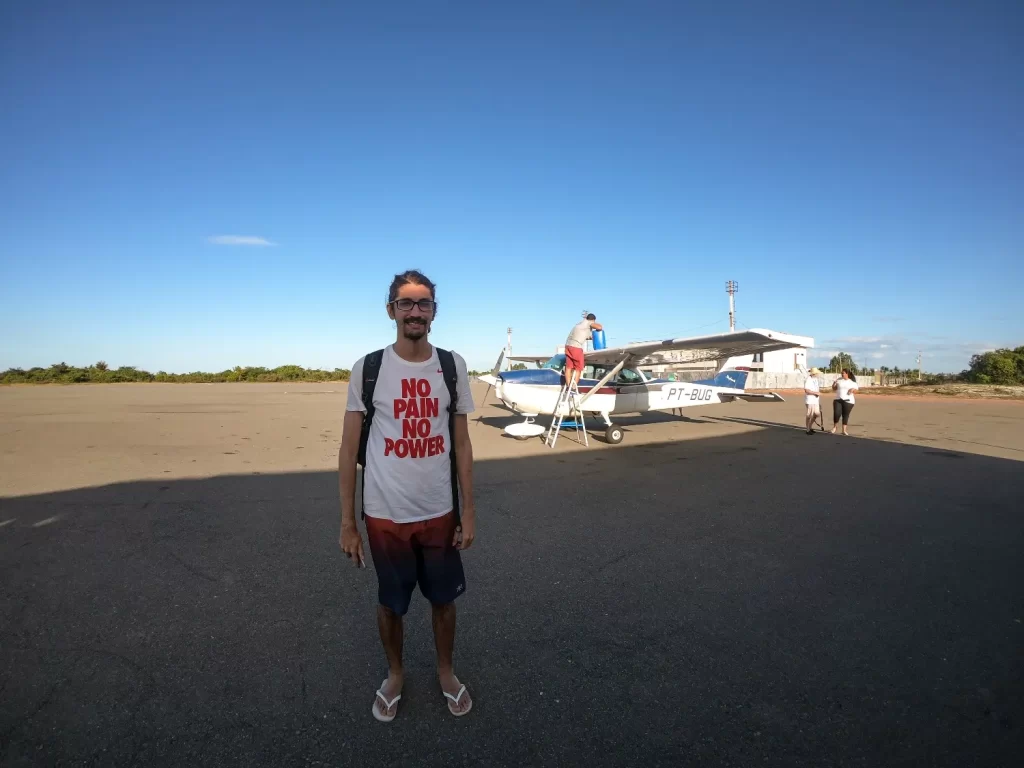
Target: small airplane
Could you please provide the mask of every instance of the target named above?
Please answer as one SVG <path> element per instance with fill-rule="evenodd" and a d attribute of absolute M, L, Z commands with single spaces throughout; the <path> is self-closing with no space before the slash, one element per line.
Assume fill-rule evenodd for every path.
<path fill-rule="evenodd" d="M 762 352 L 797 347 L 813 347 L 813 338 L 759 329 L 705 336 L 633 343 L 615 348 L 605 348 L 603 331 L 593 332 L 593 350 L 585 351 L 585 367 L 578 385 L 582 415 L 599 415 L 605 423 L 605 441 L 614 445 L 623 441 L 623 430 L 610 419 L 612 415 L 664 411 L 743 400 L 750 402 L 780 402 L 784 399 L 776 393 L 747 393 L 745 389 L 748 371 L 724 367 L 731 358 Z M 538 415 L 553 415 L 563 386 L 564 353 L 551 356 L 518 356 L 508 358 L 516 361 L 542 363 L 539 369 L 511 370 L 499 373 L 502 355 L 491 373 L 477 378 L 489 385 L 484 402 L 492 386 L 498 399 L 508 408 L 524 416 L 526 420 L 507 426 L 504 432 L 519 439 L 539 436 L 547 429 L 533 421 Z M 649 377 L 639 366 L 655 362 L 664 352 L 682 352 L 681 357 L 689 361 L 716 361 L 714 378 L 691 382 Z M 562 405 L 561 416 L 569 416 L 567 406 Z"/>

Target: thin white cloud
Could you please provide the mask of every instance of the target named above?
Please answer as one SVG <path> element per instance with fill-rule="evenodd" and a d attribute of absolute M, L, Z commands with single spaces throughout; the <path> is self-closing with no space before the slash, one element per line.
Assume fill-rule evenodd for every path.
<path fill-rule="evenodd" d="M 217 245 L 252 246 L 264 247 L 277 245 L 263 237 L 255 236 L 225 235 L 219 235 L 208 238 L 209 243 Z"/>
<path fill-rule="evenodd" d="M 822 340 L 822 349 L 831 353 L 834 348 L 851 355 L 857 364 L 872 361 L 891 366 L 909 367 L 914 365 L 918 354 L 937 363 L 942 370 L 955 372 L 966 368 L 971 356 L 994 347 L 991 341 L 964 340 L 915 332 L 912 338 L 897 335 L 874 337 L 854 336 Z M 816 359 L 824 358 L 824 351 L 810 354 Z"/>
<path fill-rule="evenodd" d="M 844 337 L 833 340 L 835 343 L 842 344 L 870 344 L 884 341 L 881 337 L 871 336 L 851 336 L 849 337 Z"/>

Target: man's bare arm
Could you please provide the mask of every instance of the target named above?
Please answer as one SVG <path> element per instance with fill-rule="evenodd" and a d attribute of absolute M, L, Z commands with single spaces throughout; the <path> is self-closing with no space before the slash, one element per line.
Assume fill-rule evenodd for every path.
<path fill-rule="evenodd" d="M 356 468 L 359 442 L 364 416 L 362 411 L 347 411 L 343 423 L 343 434 L 342 441 L 339 451 L 339 485 L 343 524 L 348 523 L 355 524 L 355 514 L 354 510 L 355 498 Z"/>
<path fill-rule="evenodd" d="M 341 529 L 339 543 L 346 555 L 355 560 L 357 567 L 361 567 L 364 559 L 362 541 L 356 525 L 355 508 L 356 467 L 360 437 L 364 416 L 362 411 L 347 411 L 344 419 L 342 443 L 339 449 L 339 460 L 338 467 L 341 510 Z"/>
<path fill-rule="evenodd" d="M 455 429 L 454 442 L 456 453 L 456 463 L 457 473 L 462 499 L 461 511 L 462 525 L 462 549 L 468 548 L 475 537 L 475 506 L 473 498 L 472 472 L 473 458 L 473 451 L 468 426 L 468 417 L 464 414 L 457 414 L 455 418 Z"/>

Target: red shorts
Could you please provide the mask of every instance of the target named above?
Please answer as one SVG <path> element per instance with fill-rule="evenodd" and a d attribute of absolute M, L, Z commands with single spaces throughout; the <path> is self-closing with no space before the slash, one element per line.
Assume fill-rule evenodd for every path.
<path fill-rule="evenodd" d="M 570 368 L 583 371 L 584 365 L 584 353 L 582 348 L 568 346 L 565 348 L 566 362 L 566 369 Z"/>
<path fill-rule="evenodd" d="M 378 579 L 378 602 L 400 616 L 407 612 L 413 591 L 418 582 L 422 594 L 433 604 L 444 604 L 452 602 L 465 591 L 465 579 L 459 550 L 453 544 L 456 522 L 454 514 L 450 512 L 443 516 L 422 521 L 406 523 L 397 523 L 390 520 L 365 516 L 365 523 L 369 545 Z"/>

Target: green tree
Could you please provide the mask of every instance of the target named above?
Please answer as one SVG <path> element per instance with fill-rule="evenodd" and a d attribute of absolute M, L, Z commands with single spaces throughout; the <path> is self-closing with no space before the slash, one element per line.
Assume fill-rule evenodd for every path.
<path fill-rule="evenodd" d="M 849 353 L 840 352 L 831 358 L 828 369 L 833 372 L 838 372 L 845 368 L 849 369 L 854 374 L 858 374 L 858 369 Z"/>
<path fill-rule="evenodd" d="M 1015 349 L 1001 349 L 972 356 L 969 369 L 966 373 L 966 378 L 972 382 L 998 384 L 1005 385 L 1024 384 L 1024 347 L 1019 347 Z"/>
<path fill-rule="evenodd" d="M 526 370 L 527 366 L 523 363 L 516 363 L 511 366 L 511 370 L 515 371 L 522 370 Z"/>
<path fill-rule="evenodd" d="M 108 364 L 104 361 L 100 360 L 94 364 L 94 368 L 99 371 L 104 372 L 108 370 Z"/>

